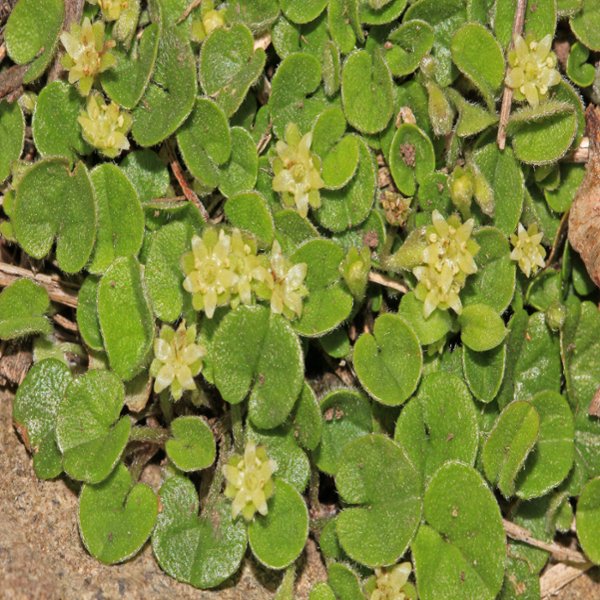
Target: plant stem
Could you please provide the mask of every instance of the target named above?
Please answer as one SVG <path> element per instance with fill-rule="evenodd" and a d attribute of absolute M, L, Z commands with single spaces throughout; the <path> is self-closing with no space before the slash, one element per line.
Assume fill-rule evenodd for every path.
<path fill-rule="evenodd" d="M 223 485 L 224 477 L 222 468 L 230 454 L 231 448 L 229 437 L 227 435 L 223 435 L 220 440 L 218 460 L 214 468 L 213 477 L 204 502 L 204 506 L 201 511 L 202 516 L 206 515 L 210 512 L 221 495 L 221 489 Z"/>
<path fill-rule="evenodd" d="M 129 439 L 130 442 L 134 441 L 137 442 L 150 442 L 159 445 L 163 445 L 169 438 L 169 433 L 167 429 L 144 426 L 137 426 L 132 428 Z"/>
<path fill-rule="evenodd" d="M 241 404 L 232 404 L 230 411 L 234 444 L 234 451 L 237 453 L 243 453 L 244 447 L 244 434 L 242 421 L 241 408 Z"/>
<path fill-rule="evenodd" d="M 382 274 L 374 272 L 370 272 L 368 277 L 369 281 L 389 288 L 404 294 L 409 292 L 407 287 L 401 283 Z"/>

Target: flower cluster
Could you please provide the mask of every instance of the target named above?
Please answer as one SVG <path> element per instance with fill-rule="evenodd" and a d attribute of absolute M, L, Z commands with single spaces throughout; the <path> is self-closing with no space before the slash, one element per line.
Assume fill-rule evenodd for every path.
<path fill-rule="evenodd" d="M 538 41 L 529 37 L 525 39 L 519 35 L 515 39 L 514 48 L 508 52 L 509 69 L 505 80 L 507 85 L 514 90 L 515 100 L 526 100 L 532 106 L 537 106 L 547 96 L 549 88 L 558 84 L 561 80 L 560 74 L 556 68 L 557 62 L 556 55 L 551 51 L 552 37 L 549 33 L 542 40 Z"/>
<path fill-rule="evenodd" d="M 296 124 L 289 123 L 285 131 L 285 141 L 279 140 L 276 145 L 277 157 L 272 160 L 272 167 L 275 175 L 272 182 L 273 190 L 280 193 L 284 205 L 288 207 L 295 207 L 301 216 L 307 217 L 309 206 L 315 209 L 320 207 L 321 201 L 319 190 L 325 185 L 320 174 L 321 165 L 319 157 L 311 152 L 312 131 L 302 136 Z"/>
<path fill-rule="evenodd" d="M 123 150 L 129 149 L 129 142 L 126 136 L 132 124 L 132 116 L 126 111 L 121 111 L 120 106 L 113 102 L 105 103 L 100 93 L 92 93 L 88 98 L 86 109 L 81 112 L 78 121 L 82 129 L 83 138 L 108 158 L 114 158 Z"/>
<path fill-rule="evenodd" d="M 246 521 L 253 521 L 256 511 L 265 516 L 268 511 L 267 500 L 273 495 L 274 487 L 272 476 L 277 467 L 276 463 L 268 457 L 266 450 L 263 446 L 258 446 L 253 442 L 247 442 L 243 455 L 233 454 L 223 467 L 223 471 L 226 481 L 225 496 L 232 499 L 232 515 L 234 519 L 241 513 Z"/>
<path fill-rule="evenodd" d="M 517 261 L 522 272 L 528 277 L 536 273 L 539 269 L 544 267 L 546 251 L 541 244 L 543 233 L 539 232 L 536 224 L 529 225 L 527 231 L 520 222 L 518 226 L 517 234 L 511 234 L 510 239 L 513 249 L 510 256 L 512 260 Z"/>
<path fill-rule="evenodd" d="M 182 256 L 182 266 L 185 276 L 183 285 L 185 290 L 192 294 L 192 303 L 195 310 L 204 312 L 208 318 L 212 318 L 217 307 L 230 305 L 234 308 L 240 304 L 252 305 L 256 296 L 263 300 L 269 301 L 273 312 L 282 314 L 291 319 L 302 314 L 302 300 L 309 292 L 303 285 L 307 270 L 306 263 L 292 264 L 282 253 L 279 244 L 275 242 L 270 256 L 258 254 L 257 246 L 253 240 L 244 238 L 239 230 L 235 229 L 229 234 L 224 229 L 206 228 L 201 237 L 195 235 L 192 240 L 192 251 Z"/>
<path fill-rule="evenodd" d="M 108 51 L 114 46 L 113 40 L 104 40 L 105 27 L 103 21 L 97 21 L 92 24 L 86 17 L 81 25 L 74 23 L 71 27 L 69 32 L 65 32 L 59 37 L 67 53 L 62 58 L 62 66 L 69 71 L 68 79 L 71 84 L 77 83 L 80 93 L 85 96 L 89 94 L 96 76 L 116 64 L 116 57 Z"/>
<path fill-rule="evenodd" d="M 411 572 L 411 562 L 405 562 L 386 568 L 375 568 L 375 587 L 370 596 L 370 600 L 403 600 L 414 596 L 408 591 L 413 589 L 412 585 L 408 583 L 408 579 Z"/>
<path fill-rule="evenodd" d="M 192 325 L 188 328 L 183 320 L 176 330 L 167 325 L 163 325 L 159 336 L 154 343 L 154 359 L 150 367 L 150 374 L 155 377 L 154 390 L 157 394 L 169 387 L 173 398 L 178 401 L 182 396 L 184 390 L 196 390 L 196 385 L 193 378 L 199 374 L 202 368 L 202 360 L 205 354 L 205 349 L 196 343 L 196 325 Z"/>
<path fill-rule="evenodd" d="M 193 21 L 191 31 L 192 40 L 196 42 L 201 42 L 215 30 L 224 27 L 226 23 L 224 9 L 219 10 L 215 9 L 215 3 L 211 0 L 204 0 L 200 7 L 200 18 Z"/>
<path fill-rule="evenodd" d="M 422 264 L 414 268 L 413 272 L 418 281 L 415 291 L 416 297 L 424 302 L 424 314 L 426 318 L 437 308 L 445 310 L 451 308 L 459 314 L 462 309 L 459 293 L 464 286 L 467 276 L 476 272 L 477 268 L 474 257 L 479 249 L 478 245 L 471 237 L 474 222 L 472 218 L 462 224 L 458 216 L 452 215 L 447 220 L 435 209 L 432 214 L 432 225 L 427 228 L 425 235 L 426 246 L 422 254 Z"/>
<path fill-rule="evenodd" d="M 121 15 L 122 11 L 127 9 L 129 5 L 129 0 L 86 0 L 91 4 L 98 4 L 102 12 L 103 18 L 107 21 L 117 21 Z"/>
<path fill-rule="evenodd" d="M 385 218 L 390 225 L 399 227 L 403 227 L 406 223 L 411 211 L 411 198 L 404 197 L 400 194 L 392 191 L 387 190 L 381 193 L 380 200 L 381 206 L 384 211 Z"/>

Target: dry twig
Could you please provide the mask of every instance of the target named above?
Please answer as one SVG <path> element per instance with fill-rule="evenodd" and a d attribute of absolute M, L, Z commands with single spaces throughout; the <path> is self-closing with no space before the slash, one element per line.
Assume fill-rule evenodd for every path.
<path fill-rule="evenodd" d="M 558 563 L 547 569 L 540 579 L 540 587 L 541 597 L 545 600 L 552 597 L 562 588 L 573 581 L 588 570 L 594 565 L 590 562 L 579 565 L 569 565 L 562 563 Z"/>
<path fill-rule="evenodd" d="M 372 282 L 389 288 L 404 294 L 409 292 L 407 287 L 401 283 L 382 274 L 374 272 L 370 272 L 368 279 Z"/>
<path fill-rule="evenodd" d="M 200 6 L 202 0 L 192 0 L 192 1 L 186 8 L 183 12 L 182 14 L 177 21 L 177 25 L 178 24 L 186 20 L 193 10 Z"/>
<path fill-rule="evenodd" d="M 180 162 L 174 157 L 170 164 L 171 169 L 180 186 L 185 197 L 191 202 L 197 206 L 204 221 L 208 222 L 210 217 L 206 209 L 196 194 L 186 181 Z"/>

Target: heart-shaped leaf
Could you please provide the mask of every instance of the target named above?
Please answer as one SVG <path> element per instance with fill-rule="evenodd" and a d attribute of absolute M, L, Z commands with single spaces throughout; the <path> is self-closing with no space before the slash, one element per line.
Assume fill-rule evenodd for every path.
<path fill-rule="evenodd" d="M 301 553 L 308 537 L 309 521 L 308 512 L 304 499 L 296 489 L 286 482 L 275 478 L 275 487 L 273 495 L 269 502 L 268 513 L 264 516 L 258 516 L 248 525 L 248 540 L 253 553 L 260 562 L 271 569 L 283 569 L 292 563 Z"/>
<path fill-rule="evenodd" d="M 179 470 L 186 472 L 204 469 L 213 464 L 216 454 L 216 447 L 214 438 L 210 427 L 201 417 L 191 416 L 182 416 L 173 420 L 170 425 L 173 438 L 168 440 L 165 445 L 165 450 L 169 458 Z"/>
<path fill-rule="evenodd" d="M 593 84 L 595 77 L 595 70 L 593 65 L 587 62 L 590 52 L 583 44 L 577 42 L 571 46 L 566 68 L 567 74 L 570 79 L 580 87 L 587 87 Z"/>
<path fill-rule="evenodd" d="M 570 165 L 561 165 L 560 170 L 560 184 L 555 190 L 545 190 L 544 195 L 549 207 L 554 211 L 562 213 L 569 209 L 574 198 L 585 176 L 585 169 L 580 165 L 568 164 Z"/>
<path fill-rule="evenodd" d="M 459 318 L 459 322 L 461 329 L 461 339 L 468 348 L 477 352 L 482 352 L 490 350 L 500 345 L 506 336 L 507 331 L 502 320 L 494 310 L 486 304 L 472 304 L 464 308 Z"/>
<path fill-rule="evenodd" d="M 389 160 L 390 170 L 395 183 L 400 192 L 408 196 L 414 195 L 418 184 L 422 183 L 426 177 L 435 170 L 435 157 L 432 143 L 426 133 L 415 125 L 404 123 L 397 129 L 391 143 Z"/>
<path fill-rule="evenodd" d="M 281 424 L 290 413 L 300 393 L 303 382 L 303 363 L 299 341 L 287 321 L 279 315 L 272 314 L 269 309 L 261 306 L 250 307 L 242 306 L 224 316 L 215 334 L 212 349 L 215 383 L 225 401 L 234 404 L 241 403 L 250 393 L 249 416 L 254 425 L 263 429 L 270 429 Z"/>
<path fill-rule="evenodd" d="M 600 478 L 596 478 L 587 482 L 582 490 L 577 503 L 577 535 L 583 549 L 587 556 L 596 564 L 600 563 L 600 494 Z"/>
<path fill-rule="evenodd" d="M 457 462 L 449 462 L 441 467 L 431 480 L 424 496 L 424 515 L 426 524 L 422 525 L 411 547 L 415 564 L 419 597 L 425 600 L 460 598 L 494 599 L 500 590 L 504 576 L 505 538 L 498 504 L 479 473 L 475 469 Z"/>
<path fill-rule="evenodd" d="M 213 97 L 228 117 L 232 116 L 242 103 L 250 87 L 257 79 L 263 70 L 266 58 L 265 52 L 260 48 L 254 50 L 252 33 L 245 25 L 238 23 L 228 29 L 218 28 L 203 43 L 200 55 L 199 70 L 200 82 L 203 90 L 208 96 Z"/>
<path fill-rule="evenodd" d="M 58 445 L 63 454 L 65 472 L 72 478 L 90 483 L 98 483 L 107 478 L 116 466 L 127 443 L 132 424 L 127 416 L 119 417 L 124 403 L 124 387 L 119 378 L 110 371 L 92 370 L 72 381 L 67 388 L 58 410 L 56 430 Z"/>
<path fill-rule="evenodd" d="M 95 249 L 88 270 L 92 273 L 100 273 L 106 270 L 115 258 L 122 256 L 133 256 L 137 255 L 142 245 L 144 230 L 144 216 L 137 192 L 131 183 L 118 167 L 108 162 L 95 168 L 90 174 L 98 207 L 98 231 Z"/>
<path fill-rule="evenodd" d="M 300 334 L 307 337 L 317 337 L 330 331 L 339 325 L 350 313 L 353 303 L 351 294 L 342 286 L 339 267 L 344 255 L 343 249 L 333 241 L 324 239 L 314 239 L 304 243 L 291 255 L 290 260 L 295 264 L 303 263 L 307 265 L 307 272 L 305 284 L 310 293 L 304 301 L 301 317 L 293 323 L 295 330 Z"/>
<path fill-rule="evenodd" d="M 388 37 L 388 43 L 385 47 L 385 59 L 394 77 L 402 77 L 410 74 L 416 70 L 424 56 L 431 50 L 434 40 L 434 30 L 427 22 L 420 20 L 406 21 L 396 29 L 392 31 Z"/>
<path fill-rule="evenodd" d="M 581 11 L 571 17 L 569 21 L 572 31 L 581 42 L 589 49 L 595 51 L 600 51 L 600 8 L 594 0 L 582 0 Z"/>
<path fill-rule="evenodd" d="M 28 448 L 34 452 L 33 464 L 36 475 L 42 479 L 49 479 L 58 476 L 62 471 L 62 456 L 56 442 L 55 432 L 57 411 L 66 389 L 72 379 L 69 368 L 63 362 L 53 358 L 49 358 L 34 364 L 18 389 L 13 404 L 13 420 L 16 427 Z"/>
<path fill-rule="evenodd" d="M 104 343 L 111 367 L 123 380 L 130 380 L 141 371 L 151 348 L 154 336 L 154 323 L 142 276 L 140 265 L 135 257 L 124 257 L 116 259 L 106 271 L 100 281 L 98 289 L 98 317 Z M 127 320 L 122 316 L 127 315 Z"/>
<path fill-rule="evenodd" d="M 344 64 L 342 74 L 342 97 L 344 109 L 348 122 L 360 132 L 370 134 L 377 133 L 383 130 L 390 120 L 393 110 L 393 89 L 391 73 L 379 49 L 372 54 L 364 50 L 358 50 L 348 56 Z"/>
<path fill-rule="evenodd" d="M 313 454 L 315 463 L 319 469 L 325 473 L 334 475 L 337 471 L 345 445 L 357 438 L 371 433 L 373 428 L 371 407 L 367 398 L 357 391 L 341 389 L 329 393 L 322 399 L 320 407 L 323 420 L 323 429 L 320 443 Z"/>
<path fill-rule="evenodd" d="M 278 0 L 234 0 L 228 3 L 228 9 L 226 21 L 231 23 L 242 22 L 254 33 L 261 33 L 269 27 L 277 18 L 279 14 L 279 5 Z"/>
<path fill-rule="evenodd" d="M 419 340 L 411 327 L 402 317 L 391 314 L 384 314 L 376 319 L 373 334 L 365 333 L 359 338 L 354 348 L 353 362 L 355 370 L 361 384 L 374 399 L 386 405 L 395 406 L 402 404 L 415 390 L 420 379 L 423 360 Z"/>
<path fill-rule="evenodd" d="M 135 40 L 129 52 L 117 47 L 113 52 L 117 60 L 116 65 L 102 74 L 101 79 L 102 87 L 110 99 L 126 109 L 133 109 L 139 103 L 150 81 L 156 62 L 158 54 L 160 33 L 158 24 L 151 24 L 145 28 L 139 41 Z"/>
<path fill-rule="evenodd" d="M 141 483 L 135 484 L 127 468 L 121 463 L 106 480 L 97 485 L 83 485 L 79 501 L 79 525 L 82 540 L 87 550 L 96 558 L 107 565 L 121 562 L 135 555 L 150 537 L 156 521 L 158 512 L 158 504 L 157 497 L 149 486 Z"/>
<path fill-rule="evenodd" d="M 545 391 L 537 394 L 531 398 L 530 402 L 537 411 L 540 419 L 539 432 L 539 437 L 533 452 L 528 456 L 523 470 L 518 474 L 516 494 L 521 498 L 528 499 L 542 496 L 565 479 L 573 464 L 574 456 L 574 437 L 575 433 L 572 413 L 567 402 L 558 392 Z"/>
<path fill-rule="evenodd" d="M 401 447 L 383 435 L 371 434 L 359 438 L 346 445 L 343 451 L 336 476 L 336 484 L 339 494 L 348 505 L 358 505 L 343 509 L 336 519 L 336 529 L 341 546 L 351 559 L 362 564 L 372 567 L 394 564 L 406 550 L 416 531 L 421 518 L 422 503 L 421 494 L 421 478 L 417 470 Z"/>
<path fill-rule="evenodd" d="M 37 333 L 48 334 L 52 332 L 52 326 L 44 314 L 50 309 L 50 303 L 46 290 L 29 279 L 19 279 L 4 289 L 0 294 L 0 339 L 7 340 L 23 337 Z"/>
<path fill-rule="evenodd" d="M 225 216 L 232 225 L 243 230 L 247 231 L 255 236 L 263 247 L 270 247 L 274 239 L 274 225 L 273 218 L 266 199 L 258 192 L 253 191 L 236 194 L 230 197 L 226 203 L 224 209 Z"/>
<path fill-rule="evenodd" d="M 404 320 L 410 324 L 422 345 L 427 345 L 435 343 L 444 337 L 452 329 L 452 318 L 450 312 L 437 309 L 426 319 L 423 315 L 423 302 L 417 299 L 413 291 L 403 295 L 398 309 L 398 313 Z"/>
<path fill-rule="evenodd" d="M 277 240 L 280 244 L 284 253 L 291 253 L 304 242 L 313 238 L 320 237 L 317 229 L 305 218 L 299 215 L 298 211 L 291 209 L 284 209 L 274 213 L 275 233 Z"/>
<path fill-rule="evenodd" d="M 474 464 L 479 441 L 476 410 L 470 393 L 464 382 L 457 376 L 442 372 L 426 375 L 420 385 L 416 397 L 411 400 L 402 411 L 396 425 L 394 439 L 403 446 L 408 457 L 419 470 L 424 482 L 430 479 L 440 466 L 448 460 L 457 460 L 470 465 Z"/>
<path fill-rule="evenodd" d="M 29 168 L 18 184 L 12 221 L 17 241 L 30 256 L 40 259 L 47 256 L 56 238 L 56 256 L 59 267 L 67 273 L 76 273 L 85 266 L 90 256 L 94 245 L 96 233 L 96 203 L 90 177 L 84 164 L 79 162 L 71 172 L 67 160 L 55 158 L 50 158 L 39 161 Z"/>
<path fill-rule="evenodd" d="M 293 434 L 299 445 L 307 450 L 313 450 L 319 445 L 322 436 L 323 422 L 320 407 L 314 392 L 310 386 L 305 382 L 295 407 L 293 418 Z"/>
<path fill-rule="evenodd" d="M 254 187 L 257 180 L 258 172 L 258 156 L 255 144 L 249 132 L 245 129 L 241 127 L 232 127 L 231 132 L 232 150 L 231 155 L 228 161 L 219 168 L 219 188 L 222 194 L 228 197 L 246 191 L 250 190 Z"/>
<path fill-rule="evenodd" d="M 482 402 L 488 403 L 494 400 L 500 389 L 505 371 L 506 359 L 506 344 L 501 344 L 495 348 L 484 352 L 479 352 L 472 350 L 465 345 L 463 348 L 463 370 L 465 379 L 472 393 L 476 399 Z"/>
<path fill-rule="evenodd" d="M 516 401 L 511 403 L 504 409 L 490 433 L 483 447 L 482 454 L 482 459 L 487 479 L 499 489 L 505 498 L 509 498 L 514 494 L 516 477 L 523 466 L 527 457 L 538 440 L 540 421 L 538 414 L 534 406 L 526 401 Z"/>
<path fill-rule="evenodd" d="M 197 492 L 192 482 L 183 476 L 176 475 L 168 478 L 162 486 L 160 492 L 160 500 L 162 507 L 152 537 L 152 544 L 155 557 L 163 570 L 176 579 L 202 589 L 216 587 L 237 571 L 244 556 L 247 545 L 245 526 L 242 519 L 232 522 L 230 503 L 221 498 L 214 506 L 209 507 L 206 515 L 198 516 L 199 505 Z"/>
<path fill-rule="evenodd" d="M 11 171 L 11 167 L 14 162 L 20 158 L 24 146 L 25 126 L 25 122 L 22 110 L 17 102 L 12 103 L 2 102 L 0 105 L 0 183 L 3 183 L 8 177 Z"/>
<path fill-rule="evenodd" d="M 166 195 L 170 182 L 170 176 L 165 164 L 161 160 L 156 153 L 151 150 L 144 149 L 142 150 L 136 150 L 126 155 L 120 165 L 122 170 L 137 190 L 141 201 L 146 202 Z"/>
<path fill-rule="evenodd" d="M 281 10 L 291 22 L 301 24 L 308 23 L 318 17 L 323 11 L 327 5 L 327 0 L 306 0 L 303 2 L 299 3 L 294 0 L 280 0 Z"/>

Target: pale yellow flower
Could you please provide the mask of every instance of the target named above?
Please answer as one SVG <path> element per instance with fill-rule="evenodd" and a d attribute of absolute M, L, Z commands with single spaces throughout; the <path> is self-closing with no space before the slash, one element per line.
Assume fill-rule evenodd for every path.
<path fill-rule="evenodd" d="M 549 88 L 558 84 L 561 80 L 560 74 L 556 68 L 557 60 L 555 53 L 551 51 L 552 37 L 549 33 L 542 40 L 538 41 L 527 36 L 527 40 L 520 36 L 515 37 L 514 48 L 508 52 L 508 58 L 509 68 L 505 81 L 508 86 L 514 90 L 515 100 L 526 100 L 532 106 L 537 106 L 547 96 Z"/>
<path fill-rule="evenodd" d="M 241 513 L 246 521 L 250 521 L 254 519 L 256 511 L 265 516 L 268 512 L 268 499 L 273 495 L 274 487 L 272 476 L 277 467 L 276 463 L 268 457 L 266 450 L 263 446 L 258 446 L 253 442 L 249 441 L 246 445 L 243 457 L 235 453 L 222 468 L 226 481 L 225 496 L 232 499 L 232 515 L 234 519 Z"/>
<path fill-rule="evenodd" d="M 545 261 L 546 249 L 540 244 L 544 234 L 539 232 L 536 224 L 530 225 L 527 231 L 520 222 L 518 226 L 517 234 L 511 234 L 510 239 L 513 249 L 510 255 L 511 260 L 517 261 L 522 272 L 529 277 L 545 266 Z"/>
<path fill-rule="evenodd" d="M 154 342 L 154 359 L 151 364 L 150 373 L 155 379 L 154 390 L 157 394 L 170 387 L 172 397 L 176 400 L 180 399 L 184 390 L 196 390 L 196 385 L 193 378 L 199 374 L 202 368 L 202 359 L 205 355 L 205 349 L 196 343 L 196 325 L 187 328 L 183 320 L 176 331 L 168 325 L 163 325 L 159 336 Z"/>
<path fill-rule="evenodd" d="M 371 594 L 369 600 L 404 600 L 408 597 L 403 590 L 407 583 L 411 570 L 411 563 L 405 562 L 386 568 L 375 568 L 375 581 L 376 587 Z"/>
<path fill-rule="evenodd" d="M 196 42 L 201 42 L 214 31 L 224 27 L 226 23 L 225 14 L 225 9 L 216 10 L 212 0 L 204 0 L 200 7 L 200 18 L 196 19 L 192 22 L 191 32 L 192 40 Z"/>
<path fill-rule="evenodd" d="M 301 216 L 307 217 L 309 206 L 316 209 L 320 207 L 321 203 L 319 190 L 325 185 L 320 174 L 321 165 L 320 159 L 310 151 L 312 140 L 312 131 L 302 136 L 296 124 L 289 123 L 285 131 L 285 141 L 279 140 L 276 145 L 277 157 L 273 159 L 272 166 L 275 175 L 272 182 L 273 190 L 280 193 L 284 206 L 295 207 Z"/>
<path fill-rule="evenodd" d="M 129 142 L 126 136 L 132 124 L 132 116 L 126 111 L 122 111 L 115 102 L 105 103 L 100 93 L 92 93 L 88 98 L 86 110 L 82 111 L 78 119 L 82 132 L 83 138 L 107 157 L 114 158 L 119 155 L 121 151 L 129 149 Z"/>
<path fill-rule="evenodd" d="M 68 79 L 71 84 L 77 84 L 80 92 L 84 97 L 88 95 L 97 75 L 111 67 L 116 63 L 116 58 L 108 51 L 115 45 L 112 40 L 105 41 L 104 37 L 105 27 L 103 21 L 97 21 L 93 23 L 86 17 L 81 25 L 75 23 L 71 25 L 70 31 L 61 33 L 60 39 L 66 51 L 61 60 L 63 67 L 69 71 Z"/>
<path fill-rule="evenodd" d="M 102 12 L 103 20 L 110 21 L 114 21 L 118 20 L 122 12 L 128 8 L 129 4 L 129 0 L 86 0 L 91 4 L 98 4 Z"/>

